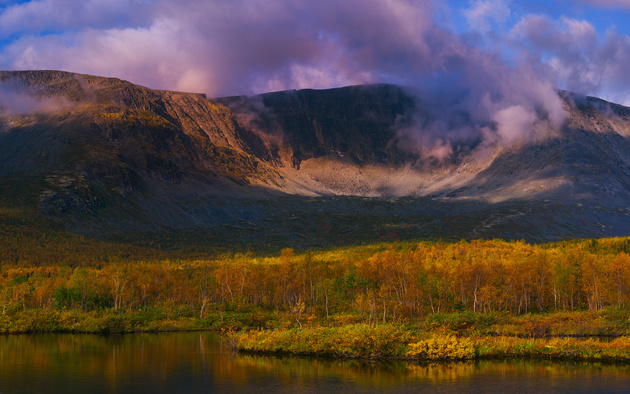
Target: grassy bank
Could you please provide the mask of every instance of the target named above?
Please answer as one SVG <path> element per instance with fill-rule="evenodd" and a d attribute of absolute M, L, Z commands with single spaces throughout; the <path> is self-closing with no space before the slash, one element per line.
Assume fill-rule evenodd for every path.
<path fill-rule="evenodd" d="M 91 333 L 96 334 L 154 332 L 187 331 L 202 331 L 209 330 L 216 331 L 238 329 L 250 329 L 258 327 L 286 327 L 290 325 L 285 315 L 273 312 L 255 311 L 246 312 L 242 311 L 210 311 L 201 317 L 189 308 L 178 306 L 164 306 L 135 310 L 115 310 L 111 309 L 95 311 L 83 311 L 79 309 L 43 310 L 39 309 L 15 310 L 0 313 L 0 334 L 43 333 Z"/>
<path fill-rule="evenodd" d="M 556 360 L 617 362 L 625 363 L 630 361 L 630 337 L 621 337 L 610 340 L 570 338 L 526 338 L 503 336 L 490 337 L 470 336 L 459 336 L 443 332 L 424 332 L 393 324 L 370 326 L 362 324 L 339 327 L 324 327 L 305 329 L 264 330 L 233 333 L 229 334 L 230 341 L 239 351 L 255 353 L 348 358 L 379 359 L 402 359 L 426 361 L 521 358 Z"/>

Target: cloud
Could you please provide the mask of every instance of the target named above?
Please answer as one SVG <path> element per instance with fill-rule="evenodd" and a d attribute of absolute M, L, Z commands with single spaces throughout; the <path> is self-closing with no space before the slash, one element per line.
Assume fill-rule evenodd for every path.
<path fill-rule="evenodd" d="M 486 151 L 499 147 L 510 148 L 542 140 L 556 133 L 562 125 L 566 115 L 561 101 L 556 93 L 554 84 L 545 77 L 545 71 L 532 64 L 524 62 L 518 65 L 509 65 L 497 57 L 490 56 L 478 50 L 470 49 L 446 73 L 434 76 L 432 83 L 417 88 L 417 94 L 421 99 L 418 112 L 404 134 L 407 138 L 411 137 L 424 156 L 442 160 L 469 153 L 473 150 Z"/>
<path fill-rule="evenodd" d="M 506 0 L 475 0 L 472 3 L 470 8 L 464 10 L 464 14 L 469 24 L 473 30 L 486 31 L 490 30 L 492 28 L 492 24 L 495 23 L 500 25 L 505 23 L 510 18 L 511 14 L 509 6 L 512 1 Z"/>
<path fill-rule="evenodd" d="M 79 33 L 65 34 L 62 38 L 58 36 L 32 37 L 25 37 L 12 44 L 5 52 L 6 57 L 12 59 L 12 66 L 17 69 L 57 69 L 98 75 L 119 77 L 155 88 L 194 91 L 205 91 L 213 89 L 209 64 L 205 62 L 201 62 L 192 42 L 196 37 L 182 34 L 182 25 L 176 21 L 161 18 L 146 28 L 132 28 L 100 30 L 89 30 Z"/>
<path fill-rule="evenodd" d="M 149 6 L 154 1 L 134 0 L 88 0 L 84 1 L 66 0 L 40 0 L 8 4 L 0 15 L 0 34 L 6 36 L 18 33 L 31 32 L 37 33 L 44 32 L 65 31 L 77 29 L 101 29 L 119 27 L 135 24 L 147 23 L 153 14 Z"/>
<path fill-rule="evenodd" d="M 547 16 L 531 15 L 524 17 L 512 30 L 510 38 L 531 56 L 538 56 L 541 62 L 547 66 L 558 86 L 568 90 L 583 94 L 598 95 L 615 102 L 630 104 L 630 81 L 627 76 L 627 64 L 630 64 L 630 37 L 609 30 L 601 39 L 589 22 L 565 17 L 555 20 Z"/>
<path fill-rule="evenodd" d="M 53 113 L 63 109 L 73 106 L 67 99 L 60 97 L 38 97 L 15 83 L 7 81 L 0 81 L 0 115 L 5 116 L 26 115 L 36 113 Z"/>
<path fill-rule="evenodd" d="M 52 68 L 117 76 L 156 88 L 201 90 L 213 95 L 239 94 L 261 92 L 270 88 L 280 89 L 313 87 L 319 88 L 384 80 L 401 81 L 400 66 L 425 71 L 440 65 L 443 56 L 436 56 L 427 40 L 439 39 L 431 18 L 433 6 L 430 1 L 396 0 L 305 1 L 277 0 L 258 2 L 216 0 L 207 2 L 163 0 L 147 7 L 127 1 L 128 6 L 112 7 L 121 10 L 112 16 L 106 13 L 99 23 L 91 22 L 92 9 L 100 10 L 104 0 L 87 2 L 94 7 L 72 8 L 69 0 L 43 0 L 7 8 L 0 17 L 5 34 L 19 32 L 28 25 L 28 31 L 6 48 L 0 56 L 0 63 L 9 68 Z M 132 21 L 139 19 L 138 25 L 120 26 L 115 23 L 117 19 Z M 134 15 L 150 8 L 146 22 Z M 42 34 L 46 30 L 52 30 L 58 33 Z"/>
<path fill-rule="evenodd" d="M 122 78 L 153 88 L 203 92 L 216 96 L 258 93 L 273 90 L 308 88 L 322 88 L 363 83 L 386 82 L 412 86 L 425 103 L 408 133 L 427 155 L 445 157 L 469 144 L 515 144 L 534 140 L 539 119 L 547 119 L 552 128 L 563 121 L 562 105 L 554 90 L 554 68 L 552 64 L 526 58 L 508 62 L 498 53 L 475 47 L 461 39 L 454 31 L 435 22 L 434 15 L 440 11 L 440 3 L 427 0 L 269 0 L 264 2 L 240 0 L 164 0 L 148 1 L 116 0 L 113 7 L 110 1 L 96 0 L 78 3 L 70 0 L 41 0 L 6 7 L 0 16 L 0 31 L 5 37 L 22 34 L 0 53 L 0 66 L 19 69 L 57 69 Z M 510 17 L 508 2 L 497 0 L 476 0 L 468 11 L 468 21 L 474 28 L 485 29 Z M 589 38 L 588 27 L 567 21 L 566 28 Z M 524 22 L 518 37 L 537 38 Z M 532 47 L 546 45 L 543 36 Z M 507 115 L 515 115 L 515 121 L 509 121 Z"/>

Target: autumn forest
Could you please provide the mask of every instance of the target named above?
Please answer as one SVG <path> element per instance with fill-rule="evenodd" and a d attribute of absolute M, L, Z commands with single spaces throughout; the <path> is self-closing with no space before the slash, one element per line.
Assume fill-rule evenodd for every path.
<path fill-rule="evenodd" d="M 323 322 L 343 315 L 345 320 L 368 323 L 407 322 L 421 320 L 433 314 L 457 312 L 523 314 L 564 311 L 630 310 L 630 238 L 613 238 L 536 245 L 498 240 L 448 243 L 442 242 L 402 242 L 374 244 L 327 250 L 297 252 L 292 249 L 284 249 L 278 254 L 263 256 L 248 254 L 222 254 L 209 259 L 190 257 L 177 260 L 175 252 L 154 252 L 141 261 L 143 248 L 136 248 L 128 258 L 119 256 L 106 263 L 99 254 L 69 264 L 59 255 L 57 261 L 46 259 L 14 264 L 4 263 L 0 272 L 1 330 L 5 332 L 27 331 L 47 328 L 32 326 L 16 326 L 17 317 L 32 311 L 129 314 L 151 310 L 170 318 L 185 317 L 210 324 L 206 318 L 247 312 L 252 316 L 238 325 L 251 326 L 268 326 L 270 322 L 258 321 L 273 311 L 297 326 Z M 146 328 L 138 321 L 133 327 L 118 327 L 123 330 L 141 330 Z M 68 254 L 82 246 L 65 245 Z M 101 244 L 101 252 L 114 245 Z M 60 329 L 72 329 L 61 324 Z"/>

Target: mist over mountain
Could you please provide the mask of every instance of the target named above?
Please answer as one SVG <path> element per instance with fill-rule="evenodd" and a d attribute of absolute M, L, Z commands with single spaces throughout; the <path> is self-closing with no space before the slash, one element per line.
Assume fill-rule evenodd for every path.
<path fill-rule="evenodd" d="M 340 237 L 352 241 L 406 237 L 522 238 L 535 241 L 630 234 L 630 109 L 598 99 L 561 92 L 546 107 L 510 107 L 485 117 L 474 113 L 469 106 L 447 105 L 412 89 L 393 85 L 364 85 L 325 90 L 303 90 L 211 99 L 201 94 L 151 90 L 122 80 L 54 71 L 0 72 L 0 203 L 6 213 L 13 204 L 31 204 L 34 214 L 78 233 L 103 236 L 145 232 L 182 230 L 235 237 L 245 242 L 285 242 L 289 245 L 314 236 L 320 244 Z"/>

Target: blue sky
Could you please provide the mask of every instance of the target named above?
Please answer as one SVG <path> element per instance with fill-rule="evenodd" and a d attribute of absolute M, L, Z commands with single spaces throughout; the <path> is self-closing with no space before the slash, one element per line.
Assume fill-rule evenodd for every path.
<path fill-rule="evenodd" d="M 0 69 L 56 69 L 121 78 L 153 88 L 205 92 L 212 96 L 255 93 L 292 88 L 323 88 L 362 83 L 388 82 L 413 85 L 437 95 L 442 87 L 477 98 L 503 96 L 522 88 L 526 97 L 539 97 L 544 87 L 553 86 L 630 105 L 630 78 L 626 72 L 630 59 L 630 0 L 458 0 L 442 1 L 420 0 L 97 0 L 50 0 L 12 1 L 0 0 Z"/>
<path fill-rule="evenodd" d="M 506 25 L 511 26 L 528 14 L 540 14 L 549 16 L 556 20 L 563 16 L 580 20 L 587 20 L 599 32 L 603 34 L 608 30 L 613 29 L 623 34 L 630 35 L 630 1 L 601 1 L 595 0 L 589 1 L 545 0 L 518 1 L 514 0 L 509 2 L 499 2 L 507 5 L 510 11 L 510 15 Z M 460 14 L 454 25 L 458 31 L 463 32 L 469 28 L 463 15 L 463 11 L 470 8 L 476 3 L 469 0 L 452 0 L 447 2 L 455 10 L 455 14 Z M 495 2 L 487 2 L 491 4 Z"/>

